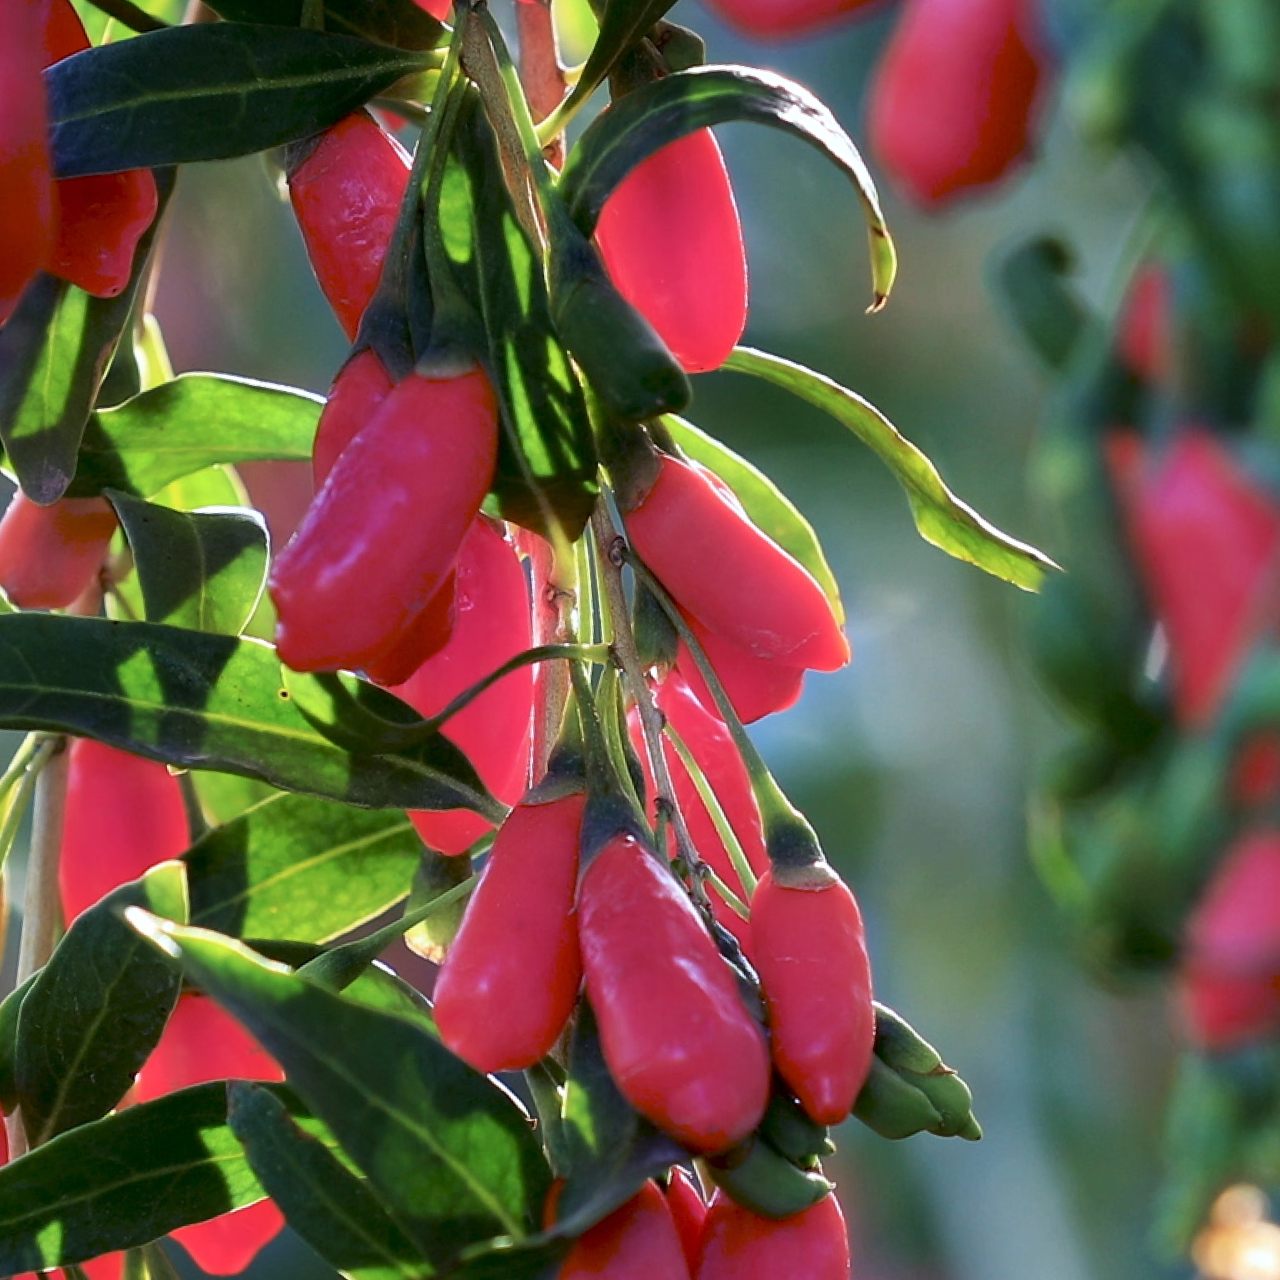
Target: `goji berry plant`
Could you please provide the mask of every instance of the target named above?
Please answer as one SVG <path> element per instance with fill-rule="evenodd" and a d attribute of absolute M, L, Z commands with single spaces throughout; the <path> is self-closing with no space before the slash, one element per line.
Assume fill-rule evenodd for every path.
<path fill-rule="evenodd" d="M 600 0 L 595 45 L 569 87 L 555 61 L 546 6 L 421 8 L 410 0 L 217 0 L 210 9 L 104 0 L 112 37 L 92 46 L 68 0 L 8 0 L 0 48 L 0 437 L 18 492 L 0 524 L 0 726 L 30 731 L 1 781 L 3 851 L 32 810 L 17 988 L 0 1005 L 0 1093 L 10 1143 L 0 1178 L 0 1271 L 167 1277 L 170 1235 L 208 1272 L 236 1274 L 285 1221 L 339 1272 L 356 1277 L 847 1277 L 845 1217 L 821 1161 L 834 1150 L 828 1129 L 853 1114 L 882 1136 L 980 1136 L 967 1087 L 902 1017 L 876 1002 L 860 907 L 744 730 L 850 659 L 839 590 L 813 529 L 766 475 L 687 419 L 692 375 L 718 368 L 771 383 L 822 409 L 871 448 L 904 484 L 920 533 L 947 552 L 1030 591 L 1052 565 L 956 500 L 927 459 L 858 394 L 795 362 L 743 346 L 748 270 L 735 196 L 712 127 L 738 120 L 768 125 L 808 144 L 845 174 L 870 239 L 871 312 L 889 299 L 896 256 L 871 177 L 844 127 L 807 89 L 768 70 L 710 63 L 698 35 L 667 20 L 668 0 Z M 151 300 L 166 210 L 184 164 L 261 153 L 279 170 L 321 288 L 351 345 L 326 397 L 215 373 L 171 374 Z M 1039 69 L 1016 4 L 989 4 L 973 39 L 1002 96 L 991 116 L 958 118 L 968 81 L 958 68 L 940 111 L 958 131 L 924 163 L 896 113 L 906 85 L 887 83 L 872 119 L 888 155 L 929 200 L 1000 175 L 1023 144 Z M 295 534 L 274 548 L 230 469 L 266 459 L 311 461 L 317 493 Z M 725 15 L 758 32 L 800 32 L 858 4 L 724 4 Z M 440 964 L 432 1000 L 377 958 L 404 934 Z M 1205 970 L 1234 962 L 1217 919 L 1250 889 L 1225 885 L 1195 927 Z M 1239 877 L 1275 877 L 1266 841 L 1241 851 Z M 939 55 L 926 44 L 889 57 L 886 79 Z M 902 33 L 932 29 L 937 0 L 920 0 Z"/>

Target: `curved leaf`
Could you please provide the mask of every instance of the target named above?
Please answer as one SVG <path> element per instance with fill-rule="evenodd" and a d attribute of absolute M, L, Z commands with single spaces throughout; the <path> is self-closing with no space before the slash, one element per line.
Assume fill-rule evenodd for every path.
<path fill-rule="evenodd" d="M 587 236 L 593 232 L 605 200 L 633 167 L 663 146 L 696 130 L 734 121 L 751 121 L 776 127 L 796 135 L 819 150 L 852 180 L 862 205 L 869 232 L 874 295 L 870 310 L 879 310 L 887 300 L 896 272 L 896 253 L 881 211 L 876 187 L 857 148 L 825 105 L 804 87 L 774 73 L 740 66 L 703 66 L 672 74 L 634 89 L 595 119 L 569 153 L 559 187 L 576 223 Z"/>
<path fill-rule="evenodd" d="M 1037 590 L 1046 572 L 1059 566 L 1035 548 L 1009 537 L 952 494 L 929 459 L 866 400 L 822 374 L 776 356 L 740 346 L 722 368 L 757 376 L 780 386 L 834 416 L 883 460 L 906 490 L 920 536 L 947 553 L 1027 590 Z"/>
<path fill-rule="evenodd" d="M 92 496 L 107 488 L 150 499 L 171 482 L 213 465 L 256 460 L 308 460 L 324 399 L 300 390 L 221 374 L 193 373 L 178 376 L 112 409 L 94 412 L 85 431 L 75 475 L 67 492 L 71 496 Z"/>
<path fill-rule="evenodd" d="M 411 0 L 325 0 L 323 7 L 323 28 L 328 31 L 414 50 L 433 48 L 444 34 L 444 26 Z M 296 28 L 302 25 L 304 0 L 214 0 L 210 7 L 227 20 L 277 25 Z"/>
<path fill-rule="evenodd" d="M 90 49 L 53 64 L 46 72 L 55 173 L 67 177 L 234 157 L 281 145 L 329 127 L 400 77 L 425 68 L 423 56 L 327 32 L 254 24 L 225 22 L 174 27 Z"/>
<path fill-rule="evenodd" d="M 257 956 L 241 944 L 205 931 L 175 926 L 135 909 L 128 914 L 133 925 L 179 962 L 187 975 L 241 1020 L 285 1069 L 291 1087 L 331 1130 L 432 1263 L 443 1266 L 467 1248 L 500 1237 L 518 1240 L 534 1234 L 551 1179 L 527 1115 L 506 1091 L 453 1056 L 421 1026 L 359 1005 Z"/>
<path fill-rule="evenodd" d="M 394 754 L 354 756 L 333 745 L 300 715 L 283 687 L 275 651 L 263 643 L 151 624 L 33 613 L 0 616 L 0 726 L 75 732 L 174 766 L 246 774 L 279 787 L 371 808 L 471 808 L 497 821 L 505 811 L 486 794 L 462 754 L 439 734 L 417 748 Z"/>
<path fill-rule="evenodd" d="M 806 518 L 777 487 L 771 479 L 747 460 L 685 419 L 667 414 L 662 421 L 675 441 L 689 456 L 715 473 L 736 495 L 750 519 L 810 572 L 826 594 L 838 622 L 843 624 L 845 616 L 837 582 L 827 562 L 816 534 Z"/>

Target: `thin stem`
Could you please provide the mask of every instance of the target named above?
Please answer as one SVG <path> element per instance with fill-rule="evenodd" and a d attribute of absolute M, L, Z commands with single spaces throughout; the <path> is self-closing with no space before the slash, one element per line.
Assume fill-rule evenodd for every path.
<path fill-rule="evenodd" d="M 750 921 L 750 912 L 748 906 L 714 871 L 708 867 L 706 875 L 707 880 L 726 904 L 744 921 Z"/>
<path fill-rule="evenodd" d="M 17 778 L 16 785 L 3 808 L 3 816 L 0 820 L 0 866 L 8 867 L 7 859 L 28 809 L 34 789 L 40 773 L 52 753 L 56 740 L 43 735 L 31 734 L 29 740 L 34 740 L 34 748 L 26 759 L 21 776 Z"/>
<path fill-rule="evenodd" d="M 516 7 L 516 22 L 519 45 L 519 74 L 534 120 L 542 120 L 554 112 L 566 96 L 567 88 L 564 70 L 559 61 L 549 0 L 534 0 Z M 544 156 L 557 170 L 563 166 L 564 145 L 562 137 L 557 137 L 544 146 Z"/>
<path fill-rule="evenodd" d="M 168 24 L 148 13 L 130 0 L 89 0 L 92 5 L 133 31 L 143 34 L 169 28 Z"/>
<path fill-rule="evenodd" d="M 4 772 L 0 777 L 0 805 L 4 805 L 13 789 L 27 776 L 30 764 L 46 741 L 45 735 L 33 732 L 26 736 L 15 752 Z"/>

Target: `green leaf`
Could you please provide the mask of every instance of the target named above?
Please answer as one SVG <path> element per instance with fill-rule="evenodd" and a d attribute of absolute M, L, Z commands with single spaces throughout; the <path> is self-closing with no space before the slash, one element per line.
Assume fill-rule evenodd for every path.
<path fill-rule="evenodd" d="M 232 508 L 189 513 L 150 503 L 110 489 L 106 495 L 116 510 L 133 555 L 147 620 L 216 634 L 239 635 L 253 614 L 266 583 L 268 535 L 264 517 L 251 508 Z"/>
<path fill-rule="evenodd" d="M 144 878 L 121 886 L 75 920 L 22 1003 L 17 1029 L 16 1084 L 27 1133 L 33 1147 L 72 1127 L 100 1118 L 120 1101 L 159 1039 L 178 995 L 180 985 L 170 967 L 123 921 L 124 908 L 138 905 L 185 922 L 187 909 L 184 871 L 177 862 L 165 862 L 150 870 Z"/>
<path fill-rule="evenodd" d="M 918 530 L 924 539 L 955 557 L 1027 590 L 1037 590 L 1047 570 L 1059 567 L 1041 552 L 1002 533 L 949 491 L 927 456 L 905 438 L 877 409 L 860 396 L 823 375 L 798 364 L 750 348 L 740 347 L 730 356 L 723 369 L 750 374 L 776 384 L 829 413 L 851 431 L 883 460 L 906 490 Z"/>
<path fill-rule="evenodd" d="M 58 178 L 234 157 L 281 145 L 326 129 L 403 76 L 425 68 L 423 56 L 325 32 L 241 23 L 217 23 L 174 27 L 90 49 L 54 64 L 46 71 L 54 168 Z"/>
<path fill-rule="evenodd" d="M 356 1280 L 406 1280 L 433 1275 L 435 1270 L 365 1181 L 348 1170 L 323 1144 L 297 1127 L 276 1095 L 258 1085 L 240 1081 L 229 1086 L 229 1121 L 259 1179 L 285 1215 L 291 1227 L 331 1266 Z"/>
<path fill-rule="evenodd" d="M 500 1236 L 519 1240 L 534 1232 L 551 1179 L 526 1114 L 504 1089 L 465 1065 L 422 1028 L 396 1016 L 378 1013 L 259 958 L 240 944 L 211 933 L 172 925 L 134 910 L 130 921 L 181 963 L 186 974 L 239 1018 L 284 1068 L 292 1088 L 328 1126 L 432 1263 L 443 1266 L 468 1246 Z"/>
<path fill-rule="evenodd" d="M 501 407 L 504 429 L 493 488 L 503 517 L 542 532 L 558 523 L 568 538 L 576 540 L 589 517 L 597 492 L 594 442 L 581 384 L 554 331 L 541 260 L 519 222 L 507 187 L 493 130 L 475 92 L 464 96 L 453 138 L 453 149 L 443 177 L 437 227 L 432 242 L 433 278 L 447 270 L 483 322 L 487 363 Z"/>
<path fill-rule="evenodd" d="M 77 452 L 98 392 L 131 313 L 150 250 L 173 187 L 174 172 L 164 171 L 155 173 L 159 202 L 157 217 L 137 245 L 133 275 L 127 288 L 114 298 L 97 298 L 58 278 L 41 274 L 29 285 L 12 316 L 0 329 L 0 437 L 24 491 L 36 502 L 49 503 L 64 495 L 77 468 Z"/>
<path fill-rule="evenodd" d="M 16 1071 L 18 1022 L 23 1001 L 39 975 L 38 970 L 6 996 L 0 1004 L 0 1105 L 6 1113 L 11 1112 L 18 1104 Z"/>
<path fill-rule="evenodd" d="M 190 775 L 203 812 L 211 827 L 222 825 L 243 814 L 255 805 L 278 793 L 273 788 L 259 780 L 237 775 L 201 770 Z"/>
<path fill-rule="evenodd" d="M 380 755 L 351 755 L 332 744 L 299 714 L 283 686 L 274 649 L 260 642 L 188 631 L 156 624 L 31 613 L 0 616 L 0 726 L 79 733 L 175 766 L 247 774 L 279 787 L 371 808 L 471 808 L 498 822 L 505 811 L 484 792 L 462 754 L 439 734 L 409 751 Z"/>
<path fill-rule="evenodd" d="M 328 31 L 414 50 L 428 49 L 438 44 L 444 31 L 444 26 L 411 0 L 326 0 L 323 7 L 323 28 Z M 304 0 L 218 0 L 210 6 L 223 17 L 232 21 L 299 27 L 303 18 Z"/>
<path fill-rule="evenodd" d="M 276 794 L 229 822 L 210 831 L 182 856 L 189 874 L 192 923 L 234 936 L 283 938 L 314 942 L 325 942 L 369 920 L 406 895 L 423 846 L 406 815 L 395 811 L 366 811 L 305 796 Z"/>
<path fill-rule="evenodd" d="M 265 459 L 308 460 L 324 399 L 296 389 L 224 375 L 196 373 L 181 375 L 112 409 L 94 413 L 86 428 L 75 475 L 67 493 L 71 496 L 92 496 L 109 487 L 138 497 L 151 498 L 169 483 L 213 465 Z"/>
<path fill-rule="evenodd" d="M 994 291 L 1013 327 L 1034 353 L 1050 370 L 1061 371 L 1065 369 L 1082 336 L 1090 326 L 1093 317 L 1080 297 L 1067 283 L 1065 278 L 1072 265 L 1070 252 L 1060 240 L 1046 236 L 1028 237 L 1001 255 L 994 271 Z"/>
<path fill-rule="evenodd" d="M 844 623 L 845 615 L 837 583 L 812 527 L 802 514 L 765 474 L 748 461 L 688 421 L 673 415 L 666 415 L 663 423 L 684 452 L 719 476 L 734 493 L 752 521 L 808 570 L 823 589 L 839 622 Z"/>
<path fill-rule="evenodd" d="M 772 72 L 737 66 L 704 66 L 678 72 L 637 87 L 596 118 L 569 153 L 559 186 L 575 222 L 587 236 L 593 233 L 604 202 L 631 169 L 665 145 L 700 129 L 735 121 L 751 121 L 783 129 L 811 144 L 841 169 L 854 183 L 868 226 L 874 294 L 870 310 L 878 310 L 887 300 L 896 272 L 896 252 L 882 214 L 875 185 L 857 149 L 826 106 L 802 86 Z"/>
<path fill-rule="evenodd" d="M 179 1227 L 211 1218 L 261 1199 L 264 1194 L 226 1120 L 226 1085 L 216 1082 L 185 1089 L 72 1129 L 0 1169 L 0 1274 L 9 1275 L 50 1269 L 152 1241 Z M 275 1087 L 281 1099 L 291 1099 L 286 1089 Z"/>

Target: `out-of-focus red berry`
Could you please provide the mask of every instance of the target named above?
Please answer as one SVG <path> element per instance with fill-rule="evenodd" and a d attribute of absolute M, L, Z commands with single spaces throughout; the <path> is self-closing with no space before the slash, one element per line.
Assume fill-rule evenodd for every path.
<path fill-rule="evenodd" d="M 43 507 L 17 491 L 0 521 L 0 583 L 12 603 L 20 609 L 49 609 L 69 607 L 95 582 L 118 522 L 112 507 L 103 498 L 63 498 Z"/>

